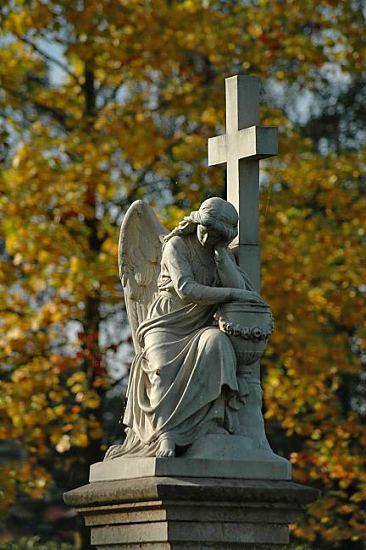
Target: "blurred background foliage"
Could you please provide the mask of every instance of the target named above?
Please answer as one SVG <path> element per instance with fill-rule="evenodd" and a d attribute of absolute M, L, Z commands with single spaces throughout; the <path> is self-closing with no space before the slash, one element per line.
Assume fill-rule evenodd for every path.
<path fill-rule="evenodd" d="M 268 435 L 275 450 L 291 457 L 295 480 L 321 488 L 323 496 L 311 506 L 305 522 L 293 527 L 293 534 L 309 548 L 365 549 L 365 441 L 366 396 L 365 343 L 365 153 L 365 3 L 361 0 L 180 0 L 2 0 L 0 47 L 0 244 L 1 360 L 0 433 L 2 540 L 3 548 L 80 547 L 85 538 L 72 513 L 61 504 L 61 492 L 86 482 L 89 463 L 100 460 L 108 444 L 122 435 L 118 422 L 132 349 L 116 265 L 118 228 L 131 201 L 142 197 L 156 208 L 163 222 L 171 227 L 209 195 L 225 195 L 225 172 L 219 168 L 206 168 L 207 138 L 224 131 L 224 78 L 241 71 L 262 78 L 261 123 L 280 127 L 280 155 L 262 166 L 261 221 L 263 294 L 272 306 L 278 324 L 262 366 Z"/>

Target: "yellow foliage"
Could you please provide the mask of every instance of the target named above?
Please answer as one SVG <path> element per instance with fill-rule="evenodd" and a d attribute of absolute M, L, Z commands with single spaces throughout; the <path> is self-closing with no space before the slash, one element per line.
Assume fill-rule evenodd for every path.
<path fill-rule="evenodd" d="M 365 466 L 364 457 L 365 435 L 357 412 L 345 405 L 343 394 L 355 391 L 365 340 L 364 249 L 366 198 L 361 189 L 365 152 L 361 147 L 320 153 L 291 119 L 290 106 L 295 88 L 301 102 L 302 89 L 317 95 L 330 68 L 352 80 L 364 72 L 364 31 L 356 3 L 273 1 L 219 3 L 188 0 L 180 2 L 90 1 L 77 8 L 68 2 L 5 2 L 2 21 L 4 37 L 0 53 L 0 107 L 7 130 L 4 163 L 0 178 L 0 243 L 0 287 L 1 317 L 0 356 L 2 369 L 0 408 L 1 440 L 19 441 L 27 459 L 6 463 L 0 476 L 4 487 L 2 508 L 7 510 L 22 491 L 38 499 L 47 491 L 53 474 L 87 462 L 90 449 L 101 448 L 96 460 L 102 457 L 102 406 L 107 385 L 108 350 L 103 341 L 106 318 L 123 307 L 117 271 L 118 226 L 129 203 L 138 198 L 154 199 L 169 229 L 208 194 L 223 194 L 224 172 L 206 167 L 207 138 L 224 131 L 224 78 L 236 70 L 256 75 L 274 86 L 273 94 L 289 93 L 283 109 L 262 105 L 263 124 L 280 126 L 280 158 L 266 167 L 261 204 L 263 291 L 274 311 L 277 325 L 264 363 L 266 408 L 269 430 L 279 427 L 296 440 L 297 452 L 291 455 L 297 480 L 322 486 L 323 498 L 311 506 L 308 522 L 294 528 L 294 533 L 307 540 L 361 540 L 364 535 Z M 63 57 L 46 46 L 48 36 L 63 49 Z"/>

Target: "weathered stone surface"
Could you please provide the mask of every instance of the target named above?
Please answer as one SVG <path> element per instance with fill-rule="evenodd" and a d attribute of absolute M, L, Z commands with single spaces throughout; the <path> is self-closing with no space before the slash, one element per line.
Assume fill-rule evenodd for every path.
<path fill-rule="evenodd" d="M 226 113 L 226 134 L 208 139 L 208 165 L 226 164 L 227 170 L 227 200 L 235 205 L 239 213 L 239 244 L 241 248 L 239 257 L 240 267 L 245 270 L 259 291 L 259 274 L 260 270 L 259 247 L 259 160 L 268 157 L 278 155 L 277 128 L 259 126 L 259 93 L 260 81 L 257 77 L 242 75 L 236 75 L 225 79 Z"/>
<path fill-rule="evenodd" d="M 291 465 L 287 460 L 274 454 L 271 450 L 263 449 L 251 449 L 249 437 L 246 450 L 245 447 L 245 438 L 238 436 L 207 435 L 190 449 L 184 457 L 167 459 L 156 457 L 120 457 L 113 460 L 96 463 L 91 466 L 89 481 L 92 482 L 123 479 L 130 479 L 142 477 L 167 476 L 221 478 L 291 480 Z M 225 443 L 221 439 L 230 440 Z"/>
<path fill-rule="evenodd" d="M 236 75 L 225 79 L 226 113 L 226 134 L 209 139 L 208 144 L 208 164 L 212 165 L 225 163 L 227 171 L 227 200 L 234 204 L 239 213 L 238 256 L 240 267 L 247 272 L 256 290 L 260 291 L 260 254 L 259 231 L 259 160 L 277 154 L 278 149 L 276 128 L 265 128 L 260 126 L 259 107 L 259 95 L 260 81 L 256 77 L 244 75 Z M 249 394 L 250 406 L 242 407 L 238 412 L 239 422 L 241 429 L 240 433 L 244 435 L 251 433 L 254 442 L 261 444 L 266 441 L 265 429 L 262 414 L 262 398 L 258 389 L 255 385 L 251 385 Z M 260 382 L 260 365 L 258 360 L 253 369 L 253 376 Z"/>
<path fill-rule="evenodd" d="M 136 502 L 155 500 L 179 498 L 181 500 L 189 499 L 201 501 L 206 500 L 227 500 L 237 502 L 260 502 L 273 503 L 280 502 L 300 505 L 312 502 L 319 492 L 314 489 L 292 482 L 286 481 L 245 480 L 231 479 L 187 478 L 156 477 L 152 478 L 145 478 L 91 483 L 68 492 L 64 496 L 65 504 L 78 508 L 94 504 L 109 504 L 125 502 Z"/>
<path fill-rule="evenodd" d="M 282 481 L 272 481 L 201 479 L 155 477 L 142 479 L 96 482 L 66 493 L 65 502 L 74 507 L 83 515 L 86 524 L 91 530 L 91 544 L 97 548 L 170 548 L 256 548 L 274 547 L 288 542 L 288 524 L 297 519 L 304 505 L 316 498 L 317 491 L 292 482 Z"/>
<path fill-rule="evenodd" d="M 277 153 L 276 129 L 259 128 L 259 80 L 241 75 L 226 80 L 227 112 L 227 135 L 210 140 L 210 164 L 227 162 L 228 202 L 216 197 L 207 200 L 168 235 L 149 206 L 139 200 L 131 206 L 122 223 L 119 251 L 119 268 L 136 354 L 131 370 L 125 415 L 126 439 L 123 445 L 112 446 L 107 452 L 106 461 L 92 465 L 90 476 L 92 483 L 64 494 L 65 502 L 82 514 L 91 531 L 91 545 L 98 549 L 244 549 L 276 549 L 289 541 L 288 524 L 295 521 L 305 506 L 317 497 L 317 491 L 291 482 L 291 467 L 288 461 L 272 453 L 265 434 L 258 360 L 272 329 L 270 310 L 258 293 L 260 285 L 259 220 L 259 160 Z M 238 256 L 227 245 L 237 234 L 238 213 L 233 206 L 239 211 Z M 214 313 L 219 326 L 212 326 Z"/>
<path fill-rule="evenodd" d="M 122 445 L 113 445 L 107 451 L 105 459 L 110 460 L 120 457 L 175 457 L 191 446 L 191 457 L 206 458 L 209 450 L 204 448 L 207 434 L 225 431 L 228 436 L 239 435 L 251 442 L 247 465 L 243 466 L 248 478 L 287 479 L 290 466 L 279 457 L 269 460 L 267 456 L 255 465 L 257 448 L 270 451 L 261 410 L 262 400 L 258 362 L 264 351 L 273 328 L 273 320 L 270 308 L 259 294 L 259 160 L 277 154 L 277 128 L 259 127 L 259 79 L 237 74 L 226 80 L 226 134 L 209 140 L 209 165 L 227 163 L 228 201 L 218 197 L 210 197 L 168 234 L 146 202 L 136 200 L 126 213 L 121 227 L 118 256 L 120 276 L 136 354 L 130 373 L 124 419 L 126 437 Z M 219 460 L 238 460 L 228 456 L 237 443 L 228 437 L 220 440 L 226 447 Z M 96 466 L 97 479 L 110 479 L 105 473 L 106 467 Z M 237 242 L 237 258 L 229 248 Z M 197 472 L 191 475 L 202 475 L 197 464 Z M 110 466 L 114 476 L 117 467 Z"/>
<path fill-rule="evenodd" d="M 259 447 L 268 447 L 260 410 L 261 396 L 253 385 L 260 383 L 249 368 L 263 353 L 273 328 L 273 319 L 270 308 L 255 290 L 250 279 L 239 267 L 228 245 L 238 234 L 238 213 L 233 205 L 218 197 L 211 197 L 203 202 L 198 210 L 191 213 L 161 241 L 163 231 L 152 209 L 141 201 L 136 201 L 129 209 L 122 224 L 120 242 L 120 272 L 136 353 L 130 373 L 124 419 L 126 437 L 123 445 L 112 445 L 104 458 L 110 460 L 123 456 L 172 457 L 201 439 L 208 433 L 224 432 L 228 437 L 222 440 L 228 448 L 232 446 L 230 438 L 233 433 L 250 437 L 253 452 Z M 246 409 L 245 425 L 240 421 L 242 409 Z"/>

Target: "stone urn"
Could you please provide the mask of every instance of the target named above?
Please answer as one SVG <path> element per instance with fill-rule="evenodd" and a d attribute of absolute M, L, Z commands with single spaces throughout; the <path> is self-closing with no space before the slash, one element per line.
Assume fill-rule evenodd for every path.
<path fill-rule="evenodd" d="M 221 305 L 215 314 L 215 318 L 220 329 L 229 336 L 235 350 L 239 364 L 243 366 L 248 366 L 260 359 L 264 352 L 268 340 L 274 329 L 274 321 L 270 307 L 266 304 L 257 304 L 242 302 L 229 302 Z"/>

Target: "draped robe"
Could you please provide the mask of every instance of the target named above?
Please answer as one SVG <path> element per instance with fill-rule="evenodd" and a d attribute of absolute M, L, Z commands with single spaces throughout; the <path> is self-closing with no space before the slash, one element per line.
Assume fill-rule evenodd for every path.
<path fill-rule="evenodd" d="M 112 458 L 123 455 L 155 456 L 162 438 L 169 436 L 176 446 L 183 448 L 193 443 L 200 435 L 220 426 L 228 431 L 234 431 L 235 416 L 232 412 L 238 409 L 241 401 L 236 375 L 236 356 L 228 336 L 213 325 L 213 316 L 219 303 L 230 299 L 230 290 L 222 288 L 212 254 L 203 256 L 203 248 L 195 234 L 182 237 L 174 236 L 164 246 L 158 284 L 159 294 L 151 305 L 147 318 L 138 328 L 137 334 L 142 351 L 136 355 L 131 368 L 127 393 L 127 403 L 123 421 L 126 427 L 126 441 L 121 445 L 111 447 L 105 458 Z"/>

